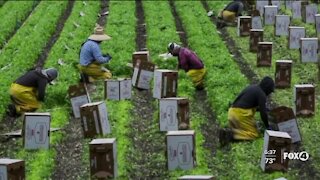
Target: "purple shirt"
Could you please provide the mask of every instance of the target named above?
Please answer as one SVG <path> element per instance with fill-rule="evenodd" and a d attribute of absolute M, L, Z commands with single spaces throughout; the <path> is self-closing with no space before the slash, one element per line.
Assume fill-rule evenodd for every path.
<path fill-rule="evenodd" d="M 178 58 L 179 64 L 179 68 L 185 70 L 187 72 L 191 69 L 200 69 L 204 68 L 204 66 L 201 60 L 202 59 L 199 59 L 195 53 L 186 48 L 181 48 L 179 52 Z"/>

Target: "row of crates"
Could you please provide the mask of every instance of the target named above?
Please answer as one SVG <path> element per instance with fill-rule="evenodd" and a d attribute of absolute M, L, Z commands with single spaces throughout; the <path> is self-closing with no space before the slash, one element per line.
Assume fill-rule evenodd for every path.
<path fill-rule="evenodd" d="M 257 52 L 257 67 L 271 67 L 272 63 L 272 42 L 265 42 L 263 38 L 263 25 L 274 25 L 274 36 L 288 36 L 288 42 L 287 47 L 290 49 L 300 49 L 300 62 L 309 62 L 318 63 L 318 38 L 306 38 L 306 32 L 304 27 L 300 27 L 290 26 L 291 19 L 298 19 L 302 18 L 305 23 L 313 23 L 318 34 L 320 31 L 320 14 L 318 14 L 317 5 L 311 4 L 307 1 L 279 1 L 272 0 L 268 1 L 256 1 L 254 9 L 250 10 L 251 16 L 242 16 L 238 17 L 238 36 L 250 36 L 249 43 L 249 52 Z M 291 152 L 291 144 L 301 142 L 301 137 L 297 121 L 296 116 L 307 116 L 314 115 L 315 107 L 315 90 L 313 84 L 301 84 L 294 86 L 294 109 L 284 106 L 277 107 L 270 112 L 269 123 L 275 131 L 266 130 L 264 136 L 264 143 L 262 152 L 260 165 L 263 171 L 267 172 L 278 171 L 288 171 L 289 159 L 283 155 Z M 292 60 L 276 60 L 275 81 L 276 88 L 287 88 L 291 87 Z M 287 9 L 292 9 L 292 16 L 286 15 L 278 15 L 279 8 L 283 2 Z M 262 15 L 263 19 L 259 16 Z"/>
<path fill-rule="evenodd" d="M 257 52 L 257 67 L 272 67 L 272 52 L 273 42 L 264 42 L 262 25 L 258 10 L 252 10 L 252 16 L 242 16 L 238 17 L 238 31 L 240 36 L 250 36 L 249 45 L 249 52 Z M 306 32 L 305 27 L 298 27 L 290 26 L 290 17 L 285 15 L 275 15 L 278 13 L 273 13 L 273 16 L 275 28 L 275 32 L 278 32 L 279 27 L 282 31 L 279 35 L 288 36 L 288 49 L 299 49 L 301 62 L 305 62 L 318 63 L 318 38 L 305 38 Z M 294 87 L 294 111 L 297 116 L 303 115 L 307 116 L 314 115 L 315 107 L 315 87 L 311 84 L 296 84 Z M 274 77 L 276 88 L 287 88 L 291 87 L 291 77 L 293 62 L 292 60 L 276 60 L 275 73 Z M 268 15 L 268 6 L 264 6 L 264 15 Z M 315 15 L 315 21 L 320 20 L 320 15 Z M 307 6 L 306 11 L 309 12 L 309 6 Z M 314 7 L 311 4 L 310 7 Z M 256 26 L 253 29 L 252 26 Z"/>

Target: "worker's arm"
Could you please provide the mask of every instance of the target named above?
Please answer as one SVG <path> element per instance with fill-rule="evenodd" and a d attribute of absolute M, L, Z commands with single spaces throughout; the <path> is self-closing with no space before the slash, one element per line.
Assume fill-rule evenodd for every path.
<path fill-rule="evenodd" d="M 38 87 L 37 91 L 38 89 L 37 93 L 38 97 L 36 98 L 40 101 L 44 101 L 45 93 L 46 86 L 48 82 L 49 81 L 43 78 L 42 78 L 38 80 Z"/>
<path fill-rule="evenodd" d="M 109 55 L 103 56 L 101 52 L 100 48 L 98 44 L 94 44 L 91 48 L 93 56 L 94 56 L 95 60 L 101 64 L 109 62 L 111 60 L 111 56 Z"/>
<path fill-rule="evenodd" d="M 261 120 L 262 120 L 267 130 L 269 128 L 268 117 L 266 105 L 266 96 L 264 95 L 259 95 L 259 108 Z"/>

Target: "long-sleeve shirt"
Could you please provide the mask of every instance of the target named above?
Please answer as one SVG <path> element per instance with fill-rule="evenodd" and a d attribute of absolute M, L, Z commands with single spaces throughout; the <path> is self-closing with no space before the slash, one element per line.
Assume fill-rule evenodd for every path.
<path fill-rule="evenodd" d="M 243 10 L 243 6 L 244 7 L 243 3 L 238 1 L 233 1 L 235 2 L 232 2 L 229 4 L 228 5 L 224 10 L 231 11 L 231 12 L 235 12 L 236 14 L 236 16 L 242 15 L 241 14 Z"/>
<path fill-rule="evenodd" d="M 86 41 L 81 48 L 80 55 L 80 63 L 82 66 L 86 66 L 90 64 L 95 61 L 101 64 L 109 62 L 110 58 L 102 56 L 101 50 L 98 43 L 94 41 L 90 40 Z"/>
<path fill-rule="evenodd" d="M 46 85 L 49 83 L 48 79 L 40 72 L 35 70 L 31 70 L 22 76 L 18 78 L 15 82 L 17 84 L 29 87 L 35 87 L 37 90 L 37 99 L 40 101 L 44 101 Z"/>
<path fill-rule="evenodd" d="M 267 97 L 265 93 L 261 88 L 259 85 L 250 85 L 241 92 L 233 103 L 232 107 L 245 108 L 243 109 L 256 108 L 258 107 L 260 112 L 260 116 L 265 125 L 266 129 L 267 128 L 269 127 L 267 111 L 266 104 Z"/>
<path fill-rule="evenodd" d="M 186 48 L 181 48 L 178 55 L 179 67 L 187 72 L 191 69 L 200 69 L 204 68 L 204 66 L 200 58 L 193 52 Z"/>

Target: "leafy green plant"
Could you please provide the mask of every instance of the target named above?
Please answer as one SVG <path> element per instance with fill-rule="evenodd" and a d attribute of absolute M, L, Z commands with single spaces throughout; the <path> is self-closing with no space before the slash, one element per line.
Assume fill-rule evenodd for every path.
<path fill-rule="evenodd" d="M 13 1 L 9 1 L 3 5 L 0 10 L 0 16 L 3 19 L 1 24 L 0 25 L 0 45 L 1 49 L 7 42 L 6 42 L 10 37 L 15 30 L 21 26 L 23 22 L 28 16 L 31 11 L 36 7 L 39 2 L 40 1 L 25 1 L 19 2 Z"/>
<path fill-rule="evenodd" d="M 47 89 L 47 94 L 46 101 L 43 108 L 38 111 L 50 112 L 52 118 L 51 127 L 65 127 L 69 120 L 70 104 L 66 99 L 67 97 L 67 89 L 69 85 L 77 82 L 78 78 L 78 74 L 72 63 L 77 60 L 79 44 L 91 33 L 94 27 L 97 16 L 96 16 L 100 9 L 99 3 L 89 2 L 84 5 L 82 1 L 77 1 L 74 5 L 73 10 L 68 20 L 67 20 L 58 40 L 52 48 L 44 66 L 51 67 L 55 67 L 59 70 L 59 75 L 57 83 L 55 86 L 49 86 Z M 50 177 L 52 172 L 55 167 L 54 161 L 56 153 L 54 146 L 58 146 L 60 141 L 62 141 L 65 135 L 60 132 L 51 133 L 50 143 L 51 147 L 49 151 L 26 151 L 22 150 L 17 153 L 19 158 L 26 160 L 27 176 L 28 179 L 45 179 Z M 59 58 L 63 59 L 64 65 L 59 66 L 57 62 Z M 80 25 L 78 29 L 74 26 L 73 22 L 78 22 Z M 86 15 L 82 17 L 79 15 L 81 11 Z M 64 49 L 67 45 L 70 49 Z M 49 7 L 45 10 L 51 9 Z M 52 8 L 56 10 L 57 12 L 57 8 Z"/>
<path fill-rule="evenodd" d="M 54 32 L 56 27 L 56 24 L 61 14 L 66 7 L 67 3 L 62 1 L 53 3 L 52 2 L 44 1 L 39 4 L 35 9 L 32 14 L 27 20 L 24 24 L 10 40 L 6 46 L 2 50 L 0 56 L 0 76 L 4 77 L 0 84 L 0 99 L 2 103 L 0 105 L 0 115 L 2 116 L 9 101 L 8 90 L 11 84 L 17 77 L 21 75 L 20 72 L 24 72 L 33 65 L 40 54 L 46 43 Z"/>
<path fill-rule="evenodd" d="M 287 39 L 286 37 L 278 37 L 274 36 L 274 26 L 264 26 L 264 41 L 273 42 L 272 67 L 270 68 L 256 68 L 256 54 L 248 51 L 249 47 L 249 38 L 237 37 L 236 28 L 232 27 L 227 28 L 229 33 L 236 43 L 236 46 L 239 47 L 243 57 L 250 66 L 260 78 L 266 75 L 273 77 L 275 69 L 275 60 L 288 59 L 293 60 L 292 82 L 291 88 L 288 89 L 278 90 L 272 95 L 273 99 L 277 104 L 292 107 L 293 105 L 293 85 L 303 83 L 312 83 L 319 84 L 314 80 L 316 77 L 317 69 L 315 64 L 302 64 L 300 61 L 300 54 L 298 50 L 289 50 Z M 318 113 L 319 105 L 316 106 L 316 115 L 312 118 L 303 119 L 298 117 L 298 122 L 302 137 L 303 147 L 315 158 L 313 162 L 313 167 L 319 167 L 317 159 L 319 153 L 314 145 L 318 139 L 312 135 L 319 130 L 319 122 L 316 120 L 320 118 Z M 314 25 L 309 24 L 305 24 L 300 20 L 293 20 L 291 23 L 292 26 L 301 26 L 306 28 L 306 37 L 314 37 L 315 35 Z M 256 153 L 259 149 L 255 145 L 255 148 L 243 147 L 240 144 L 235 146 L 237 150 L 241 150 L 243 148 L 247 149 L 249 154 L 256 152 L 255 158 L 259 158 L 260 155 Z M 293 170 L 290 170 L 286 176 L 295 177 L 297 176 L 297 169 Z M 209 2 L 211 7 L 216 10 L 218 6 L 216 2 Z M 291 14 L 286 10 L 282 9 L 281 14 Z M 262 138 L 257 141 L 261 141 L 260 144 L 262 143 Z"/>

